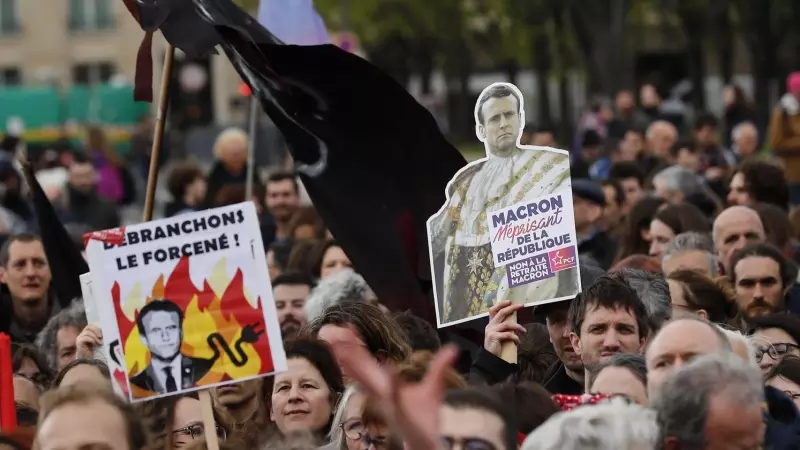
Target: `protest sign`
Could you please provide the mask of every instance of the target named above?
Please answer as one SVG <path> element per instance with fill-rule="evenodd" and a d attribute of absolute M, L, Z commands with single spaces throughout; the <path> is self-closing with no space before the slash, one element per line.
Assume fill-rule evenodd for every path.
<path fill-rule="evenodd" d="M 122 364 L 123 355 L 120 345 L 119 340 L 110 341 L 104 340 L 102 347 L 95 349 L 94 358 L 102 361 L 106 363 L 112 376 L 112 386 L 115 392 L 124 397 L 128 398 L 128 386 Z M 88 324 L 96 326 L 102 329 L 102 322 L 100 308 L 93 293 L 92 282 L 92 274 L 90 272 L 80 275 L 80 279 L 83 302 Z M 106 322 L 114 322 L 113 308 L 106 308 L 103 313 L 110 314 L 106 319 Z"/>
<path fill-rule="evenodd" d="M 93 281 L 93 292 L 98 302 L 104 338 L 110 341 L 119 340 L 131 401 L 181 393 L 237 382 L 285 370 L 286 360 L 272 294 L 255 206 L 248 202 L 93 234 L 87 249 Z M 106 320 L 103 310 L 111 310 L 113 319 Z"/>
<path fill-rule="evenodd" d="M 435 302 L 439 327 L 447 326 L 484 316 L 493 304 L 506 299 L 518 304 L 533 305 L 573 298 L 580 290 L 569 156 L 568 151 L 545 147 L 521 145 L 520 140 L 525 122 L 524 99 L 518 88 L 510 83 L 495 83 L 484 89 L 475 105 L 474 114 L 478 139 L 484 143 L 487 156 L 471 163 L 458 172 L 447 186 L 445 204 L 427 223 Z"/>

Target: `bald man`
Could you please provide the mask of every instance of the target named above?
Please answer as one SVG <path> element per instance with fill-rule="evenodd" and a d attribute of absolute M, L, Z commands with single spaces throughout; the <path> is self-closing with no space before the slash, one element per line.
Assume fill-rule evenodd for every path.
<path fill-rule="evenodd" d="M 720 352 L 733 352 L 730 342 L 724 333 L 715 325 L 697 316 L 684 316 L 676 318 L 664 325 L 661 329 L 651 340 L 645 354 L 648 373 L 647 388 L 650 399 L 660 388 L 666 377 L 674 370 L 686 364 L 695 356 Z"/>
<path fill-rule="evenodd" d="M 713 239 L 718 260 L 726 274 L 730 274 L 730 260 L 734 251 L 739 249 L 750 243 L 765 241 L 766 235 L 764 227 L 757 212 L 747 206 L 731 206 L 718 215 L 713 224 Z"/>
<path fill-rule="evenodd" d="M 678 138 L 678 133 L 676 127 L 671 123 L 663 120 L 659 120 L 653 122 L 648 128 L 646 134 L 646 146 L 650 155 L 657 157 L 667 162 L 671 162 L 670 149 L 674 145 Z"/>

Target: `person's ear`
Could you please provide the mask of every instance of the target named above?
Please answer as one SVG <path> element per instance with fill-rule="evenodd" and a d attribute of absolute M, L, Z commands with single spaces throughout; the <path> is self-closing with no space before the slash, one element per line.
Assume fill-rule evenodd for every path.
<path fill-rule="evenodd" d="M 596 222 L 597 221 L 602 217 L 603 213 L 603 208 L 598 205 L 593 205 L 593 207 L 589 208 L 589 218 L 592 223 Z"/>
<path fill-rule="evenodd" d="M 476 127 L 476 134 L 479 140 L 479 141 L 484 142 L 486 138 L 485 127 L 481 124 L 477 124 Z"/>
<path fill-rule="evenodd" d="M 140 335 L 139 337 L 142 344 L 144 346 L 149 349 L 148 341 L 144 335 Z"/>
<path fill-rule="evenodd" d="M 378 365 L 381 366 L 387 361 L 388 357 L 388 356 L 387 352 L 383 350 L 380 350 L 376 352 L 375 357 L 376 360 Z"/>
<path fill-rule="evenodd" d="M 5 284 L 7 283 L 7 273 L 5 268 L 4 267 L 0 267 L 0 283 Z"/>
<path fill-rule="evenodd" d="M 702 309 L 695 311 L 695 313 L 696 315 L 706 320 L 708 320 L 708 314 L 706 310 Z"/>
<path fill-rule="evenodd" d="M 579 337 L 576 333 L 572 332 L 570 332 L 569 336 L 570 342 L 576 354 L 579 356 L 582 354 L 581 349 L 581 342 Z"/>

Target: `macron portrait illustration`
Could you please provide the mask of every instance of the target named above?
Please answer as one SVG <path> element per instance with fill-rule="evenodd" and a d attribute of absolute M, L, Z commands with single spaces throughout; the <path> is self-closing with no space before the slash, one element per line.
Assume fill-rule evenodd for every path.
<path fill-rule="evenodd" d="M 145 390 L 159 394 L 173 393 L 194 387 L 211 370 L 214 360 L 192 357 L 182 354 L 184 312 L 177 304 L 167 299 L 158 299 L 149 302 L 140 310 L 136 322 L 142 344 L 150 351 L 151 361 L 146 368 L 129 379 L 131 384 Z"/>
<path fill-rule="evenodd" d="M 489 213 L 529 200 L 559 191 L 571 191 L 569 152 L 549 147 L 521 146 L 520 141 L 525 122 L 524 99 L 519 89 L 511 83 L 494 83 L 483 90 L 476 103 L 474 113 L 477 137 L 485 145 L 486 157 L 470 163 L 458 172 L 448 184 L 445 205 L 427 222 L 432 273 L 439 326 L 452 325 L 487 313 L 490 307 L 498 301 L 509 300 L 522 305 L 574 295 L 578 293 L 577 268 L 564 270 L 549 278 L 519 286 L 509 287 L 505 266 L 495 267 L 492 250 L 492 238 L 487 217 Z"/>

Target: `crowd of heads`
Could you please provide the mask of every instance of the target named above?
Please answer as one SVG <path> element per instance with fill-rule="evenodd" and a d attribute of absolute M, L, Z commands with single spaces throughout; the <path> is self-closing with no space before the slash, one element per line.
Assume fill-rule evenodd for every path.
<path fill-rule="evenodd" d="M 652 115 L 640 130 L 630 93 L 619 93 L 616 116 L 604 129 L 585 130 L 573 160 L 574 213 L 578 245 L 581 292 L 573 298 L 534 306 L 531 311 L 508 301 L 493 301 L 482 335 L 469 326 L 439 331 L 413 311 L 389 311 L 312 206 L 305 204 L 299 180 L 291 172 L 274 172 L 249 193 L 239 184 L 219 185 L 194 166 L 181 164 L 172 171 L 168 185 L 179 210 L 254 200 L 260 215 L 269 275 L 287 361 L 286 372 L 211 388 L 212 418 L 204 417 L 204 399 L 196 394 L 181 394 L 130 404 L 114 394 L 108 366 L 96 354 L 99 329 L 88 323 L 80 302 L 52 298 L 52 274 L 40 239 L 34 235 L 14 235 L 0 250 L 0 277 L 10 301 L 0 315 L 0 325 L 14 337 L 14 385 L 20 429 L 0 441 L 14 448 L 51 450 L 96 446 L 125 450 L 203 447 L 213 435 L 222 448 L 283 448 L 344 450 L 461 448 L 474 450 L 709 449 L 800 448 L 800 291 L 797 287 L 798 216 L 790 207 L 790 184 L 776 163 L 755 158 L 760 129 L 745 121 L 729 128 L 733 149 L 722 148 L 718 119 L 702 113 L 684 130 L 668 117 L 657 116 L 658 92 L 650 85 L 643 87 L 641 113 Z M 501 87 L 487 92 L 476 107 L 476 130 L 494 155 L 517 147 L 504 130 L 513 115 L 523 127 L 522 103 L 516 91 Z M 136 325 L 154 360 L 171 358 L 180 351 L 183 312 L 171 302 L 154 300 L 140 312 Z M 242 132 L 223 132 L 214 147 L 219 169 L 237 177 L 246 163 L 247 138 Z M 170 321 L 176 331 L 155 342 L 148 329 L 158 320 Z M 546 128 L 528 137 L 544 146 Z M 500 117 L 483 113 L 500 110 Z"/>

